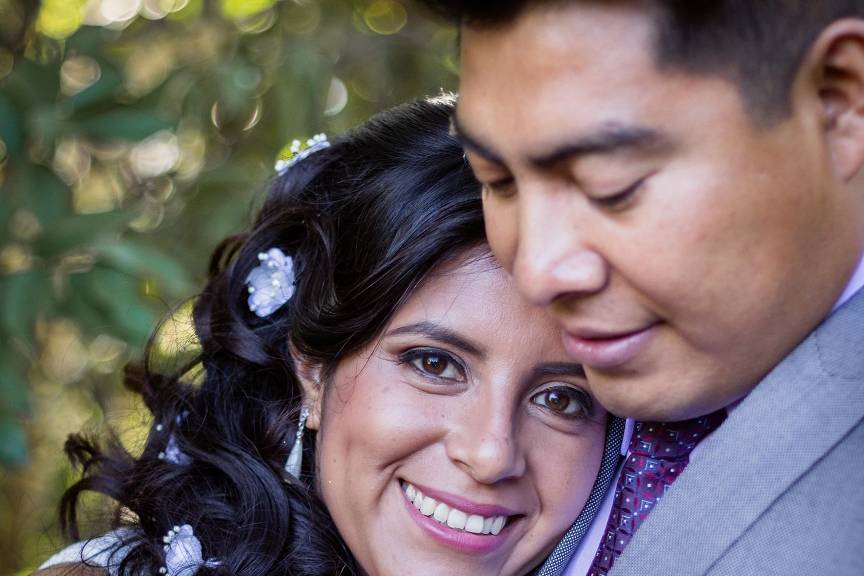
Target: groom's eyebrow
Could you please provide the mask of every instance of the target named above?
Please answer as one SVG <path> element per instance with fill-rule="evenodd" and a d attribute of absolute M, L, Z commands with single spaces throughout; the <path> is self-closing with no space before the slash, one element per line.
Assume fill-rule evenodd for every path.
<path fill-rule="evenodd" d="M 474 341 L 450 329 L 432 322 L 424 321 L 410 324 L 396 328 L 388 332 L 386 336 L 407 335 L 420 335 L 457 348 L 464 352 L 477 357 L 482 358 L 486 356 L 486 352 L 485 347 Z"/>
<path fill-rule="evenodd" d="M 538 365 L 532 371 L 531 376 L 531 380 L 538 380 L 549 377 L 565 377 L 586 378 L 586 374 L 582 364 L 574 363 L 551 363 Z"/>
<path fill-rule="evenodd" d="M 528 160 L 537 167 L 547 168 L 565 161 L 596 155 L 609 155 L 630 152 L 667 150 L 673 147 L 673 142 L 668 136 L 653 128 L 638 126 L 626 126 L 615 123 L 608 123 L 544 152 L 533 156 Z M 451 117 L 451 131 L 465 149 L 473 152 L 496 164 L 506 165 L 502 155 L 473 135 L 459 120 L 458 109 Z"/>
<path fill-rule="evenodd" d="M 563 162 L 589 156 L 612 155 L 617 154 L 650 151 L 667 150 L 672 147 L 672 142 L 667 136 L 652 128 L 636 126 L 625 126 L 617 124 L 606 124 L 599 127 L 545 152 L 531 158 L 531 163 L 542 168 L 547 168 Z"/>
<path fill-rule="evenodd" d="M 496 164 L 506 165 L 501 155 L 488 146 L 481 143 L 479 139 L 471 135 L 460 122 L 457 114 L 458 109 L 451 115 L 451 132 L 459 141 L 464 148 L 471 151 Z"/>

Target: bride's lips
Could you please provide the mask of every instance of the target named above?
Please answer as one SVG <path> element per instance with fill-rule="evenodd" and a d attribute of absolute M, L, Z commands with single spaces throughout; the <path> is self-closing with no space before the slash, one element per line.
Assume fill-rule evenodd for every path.
<path fill-rule="evenodd" d="M 498 515 L 507 516 L 514 516 L 519 514 L 517 511 L 500 505 L 483 504 L 479 504 L 455 494 L 438 490 L 428 486 L 414 482 L 410 482 L 413 486 L 422 491 L 424 495 L 430 496 L 440 502 L 444 502 L 450 506 L 462 510 L 467 513 L 472 514 L 477 514 L 483 516 L 494 516 Z"/>
<path fill-rule="evenodd" d="M 584 330 L 565 330 L 562 334 L 563 342 L 565 349 L 574 359 L 590 368 L 601 370 L 607 370 L 621 367 L 634 359 L 647 347 L 656 335 L 659 327 L 659 323 L 654 323 L 643 328 L 631 331 L 614 333 L 606 333 Z"/>
<path fill-rule="evenodd" d="M 496 534 L 488 533 L 478 534 L 452 528 L 438 520 L 423 514 L 417 508 L 404 494 L 404 487 L 400 481 L 398 488 L 402 493 L 401 498 L 409 515 L 420 528 L 426 537 L 455 551 L 468 554 L 487 554 L 499 549 L 509 540 L 512 533 L 513 525 L 521 520 L 522 515 L 509 516 L 503 528 Z M 434 492 L 440 498 L 444 495 L 449 503 L 458 504 L 474 512 L 501 513 L 511 512 L 509 509 L 497 506 L 482 505 L 470 502 L 452 494 L 427 489 L 430 493 Z"/>

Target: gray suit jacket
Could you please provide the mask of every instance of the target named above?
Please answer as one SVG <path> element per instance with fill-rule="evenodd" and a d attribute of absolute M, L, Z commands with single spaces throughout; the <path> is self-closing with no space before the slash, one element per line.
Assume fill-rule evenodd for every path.
<path fill-rule="evenodd" d="M 864 365 L 864 291 L 835 312 L 766 377 L 733 412 L 720 429 L 704 441 L 700 452 L 642 525 L 610 572 L 610 576 L 771 575 L 864 575 Z"/>

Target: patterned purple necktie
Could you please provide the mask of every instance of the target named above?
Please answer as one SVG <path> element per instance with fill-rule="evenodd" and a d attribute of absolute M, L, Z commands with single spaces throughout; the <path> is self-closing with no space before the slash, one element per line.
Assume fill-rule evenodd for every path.
<path fill-rule="evenodd" d="M 605 576 L 612 567 L 615 560 L 622 552 L 638 528 L 689 462 L 689 454 L 701 440 L 721 425 L 727 414 L 725 408 L 709 415 L 687 421 L 667 423 L 637 423 L 630 444 L 628 454 L 617 483 L 615 498 L 604 536 L 587 576 Z"/>

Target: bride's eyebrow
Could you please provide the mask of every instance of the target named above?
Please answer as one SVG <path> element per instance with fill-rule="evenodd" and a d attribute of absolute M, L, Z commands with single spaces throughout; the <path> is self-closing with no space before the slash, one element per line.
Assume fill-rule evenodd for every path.
<path fill-rule="evenodd" d="M 486 357 L 486 351 L 485 347 L 475 341 L 448 328 L 428 321 L 424 321 L 410 324 L 396 328 L 388 332 L 385 337 L 409 334 L 424 336 L 442 343 L 450 345 L 468 354 L 481 358 Z"/>

